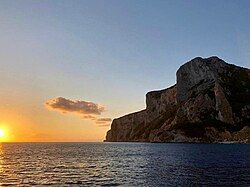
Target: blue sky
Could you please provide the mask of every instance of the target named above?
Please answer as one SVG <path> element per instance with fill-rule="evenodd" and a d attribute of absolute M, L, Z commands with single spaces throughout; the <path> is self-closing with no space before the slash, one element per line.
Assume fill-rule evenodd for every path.
<path fill-rule="evenodd" d="M 43 103 L 50 98 L 61 97 L 95 102 L 107 106 L 106 116 L 112 118 L 141 109 L 145 107 L 145 95 L 147 91 L 165 88 L 175 84 L 175 73 L 180 65 L 197 56 L 207 57 L 215 55 L 230 63 L 242 66 L 249 67 L 250 61 L 250 1 L 176 1 L 150 0 L 123 0 L 55 1 L 27 1 L 6 1 L 0 0 L 0 82 L 2 102 L 13 107 L 17 105 L 26 109 L 37 107 L 42 116 L 44 108 Z M 83 119 L 80 123 L 87 123 Z M 43 117 L 36 120 L 41 121 Z"/>

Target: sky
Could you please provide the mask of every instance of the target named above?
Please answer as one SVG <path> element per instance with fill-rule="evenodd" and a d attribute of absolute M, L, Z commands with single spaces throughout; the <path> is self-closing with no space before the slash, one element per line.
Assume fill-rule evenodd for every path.
<path fill-rule="evenodd" d="M 30 1 L 0 0 L 0 129 L 4 129 L 6 135 L 2 141 L 26 142 L 47 141 L 101 141 L 105 139 L 106 132 L 110 127 L 111 120 L 126 114 L 145 108 L 145 94 L 149 91 L 167 88 L 175 83 L 175 74 L 179 66 L 197 56 L 205 57 L 217 56 L 229 63 L 250 68 L 250 1 L 246 0 L 237 1 L 225 0 L 198 1 L 160 0 L 76 0 Z"/>

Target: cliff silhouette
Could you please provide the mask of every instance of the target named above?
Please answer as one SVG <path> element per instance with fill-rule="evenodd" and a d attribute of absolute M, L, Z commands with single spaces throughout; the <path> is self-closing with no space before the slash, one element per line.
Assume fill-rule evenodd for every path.
<path fill-rule="evenodd" d="M 250 70 L 247 68 L 239 67 L 228 63 L 217 57 L 213 57 L 205 58 L 197 57 L 186 63 L 179 68 L 176 74 L 177 79 L 177 83 L 169 88 L 157 91 L 151 91 L 146 94 L 146 109 L 135 113 L 129 114 L 113 120 L 111 128 L 107 133 L 105 141 L 112 142 L 200 142 L 211 143 L 229 141 L 246 142 L 250 143 Z"/>

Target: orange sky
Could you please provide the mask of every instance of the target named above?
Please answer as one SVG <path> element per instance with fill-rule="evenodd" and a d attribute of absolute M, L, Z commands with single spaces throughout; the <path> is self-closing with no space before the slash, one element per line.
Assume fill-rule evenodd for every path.
<path fill-rule="evenodd" d="M 78 115 L 72 113 L 64 114 L 49 110 L 44 106 L 44 103 L 37 103 L 33 100 L 27 101 L 30 100 L 26 98 L 18 99 L 20 98 L 12 99 L 14 98 L 9 99 L 2 96 L 1 99 L 2 104 L 0 107 L 0 129 L 4 129 L 5 133 L 5 137 L 0 140 L 3 141 L 20 142 L 53 141 L 101 141 L 105 138 L 105 133 L 110 127 L 108 126 L 104 127 L 100 127 L 92 121 L 88 120 L 81 119 Z"/>
<path fill-rule="evenodd" d="M 45 111 L 42 111 L 35 116 L 25 116 L 24 114 L 26 111 L 21 112 L 16 109 L 1 109 L 0 112 L 0 129 L 3 129 L 6 133 L 6 134 L 3 140 L 9 142 L 25 142 L 30 141 L 34 142 L 39 141 L 103 141 L 105 133 L 110 127 L 99 127 L 92 122 L 86 120 L 82 120 L 75 116 L 70 114 L 66 115 L 60 115 L 53 113 L 52 115 Z"/>
<path fill-rule="evenodd" d="M 144 92 L 140 98 L 128 100 L 123 97 L 131 98 L 131 94 L 119 94 L 119 92 L 123 90 L 118 90 L 116 94 L 112 95 L 108 94 L 110 98 L 106 101 L 103 99 L 98 99 L 98 95 L 102 98 L 103 94 L 99 93 L 95 96 L 89 97 L 80 90 L 77 92 L 72 94 L 72 88 L 70 89 L 67 84 L 63 85 L 54 84 L 45 86 L 35 81 L 36 77 L 29 77 L 26 81 L 25 78 L 21 78 L 16 74 L 12 75 L 11 69 L 9 73 L 5 71 L 6 75 L 0 73 L 0 80 L 6 80 L 4 81 L 0 81 L 1 92 L 0 93 L 0 129 L 5 129 L 5 137 L 0 139 L 0 141 L 11 142 L 29 142 L 60 141 L 64 142 L 69 141 L 73 142 L 86 141 L 102 141 L 105 139 L 106 133 L 110 128 L 110 122 L 103 126 L 90 119 L 86 119 L 77 112 L 71 112 L 63 113 L 57 110 L 48 108 L 45 103 L 48 101 L 61 95 L 73 100 L 85 98 L 88 101 L 92 99 L 100 104 L 105 106 L 105 110 L 101 111 L 100 115 L 93 114 L 97 119 L 104 118 L 114 118 L 140 109 L 144 107 Z M 58 77 L 61 81 L 67 82 L 67 77 L 62 78 Z M 24 72 L 21 76 L 25 76 Z"/>
<path fill-rule="evenodd" d="M 56 97 L 50 97 L 50 88 L 46 92 L 38 89 L 30 89 L 29 85 L 21 84 L 18 81 L 1 87 L 2 92 L 0 92 L 0 129 L 5 130 L 5 137 L 0 138 L 0 141 L 9 142 L 56 142 L 60 141 L 64 142 L 71 141 L 69 142 L 90 141 L 104 141 L 106 133 L 110 128 L 110 122 L 105 125 L 95 123 L 95 121 L 88 119 L 84 119 L 84 117 L 75 112 L 71 112 L 63 113 L 54 109 L 50 109 L 44 104 L 49 100 Z M 95 115 L 96 118 L 109 118 L 118 117 L 129 112 L 129 111 L 138 110 L 138 103 L 134 101 L 134 105 L 125 106 L 124 104 L 115 110 L 113 109 L 112 105 L 105 106 L 105 110 L 99 115 Z M 144 98 L 140 101 L 143 103 Z M 122 99 L 120 103 L 124 102 Z"/>

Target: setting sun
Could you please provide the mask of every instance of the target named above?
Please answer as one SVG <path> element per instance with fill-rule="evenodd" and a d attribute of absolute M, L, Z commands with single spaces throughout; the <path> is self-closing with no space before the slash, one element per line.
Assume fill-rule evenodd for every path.
<path fill-rule="evenodd" d="M 0 142 L 4 142 L 9 140 L 7 136 L 7 132 L 5 128 L 0 128 Z"/>
<path fill-rule="evenodd" d="M 5 131 L 2 129 L 0 129 L 0 138 L 3 138 L 5 135 Z"/>

